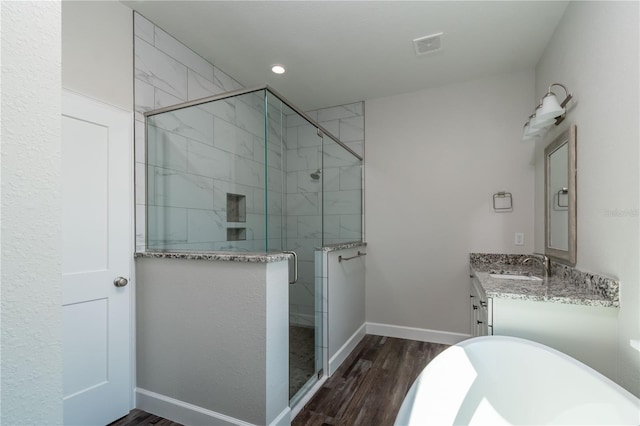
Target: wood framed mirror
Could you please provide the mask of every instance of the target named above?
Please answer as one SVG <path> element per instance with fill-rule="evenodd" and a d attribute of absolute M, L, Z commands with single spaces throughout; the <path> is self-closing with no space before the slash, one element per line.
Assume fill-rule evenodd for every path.
<path fill-rule="evenodd" d="M 576 126 L 572 125 L 545 148 L 545 254 L 556 261 L 573 266 L 576 264 L 576 241 L 577 237 L 576 214 Z"/>

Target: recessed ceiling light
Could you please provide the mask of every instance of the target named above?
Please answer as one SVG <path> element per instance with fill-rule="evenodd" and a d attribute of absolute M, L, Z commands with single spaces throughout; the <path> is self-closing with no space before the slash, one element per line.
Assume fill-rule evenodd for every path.
<path fill-rule="evenodd" d="M 271 69 L 273 73 L 278 74 L 284 74 L 286 70 L 285 69 L 283 65 L 277 64 L 275 65 L 273 65 Z"/>

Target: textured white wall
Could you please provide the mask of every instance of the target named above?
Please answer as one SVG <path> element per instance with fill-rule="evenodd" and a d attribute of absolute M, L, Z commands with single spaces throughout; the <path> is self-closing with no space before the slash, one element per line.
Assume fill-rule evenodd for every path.
<path fill-rule="evenodd" d="M 369 322 L 469 334 L 468 293 L 469 289 L 468 252 L 529 253 L 533 247 L 534 168 L 530 164 L 534 146 L 520 143 L 523 120 L 529 115 L 534 91 L 534 76 L 531 70 L 391 97 L 366 101 L 366 179 L 365 190 L 367 239 L 366 316 Z M 504 190 L 513 192 L 515 210 L 510 213 L 494 213 L 492 206 L 492 194 Z M 514 232 L 525 232 L 525 246 L 514 246 Z"/>
<path fill-rule="evenodd" d="M 7 425 L 50 425 L 62 423 L 62 326 L 61 303 L 61 218 L 60 171 L 61 163 L 60 2 L 1 2 L 2 58 L 2 95 L 1 212 L 2 216 L 1 293 L 1 395 L 2 407 L 0 423 Z"/>
<path fill-rule="evenodd" d="M 629 345 L 630 339 L 640 339 L 639 217 L 639 64 L 639 6 L 637 2 L 571 2 L 536 69 L 536 98 L 542 97 L 549 83 L 561 82 L 574 92 L 577 103 L 564 122 L 536 148 L 536 249 L 544 249 L 544 146 L 572 123 L 577 124 L 577 268 L 583 270 L 618 278 L 621 284 L 617 348 L 609 348 L 610 363 L 618 366 L 617 381 L 636 395 L 640 395 L 640 354 Z M 594 350 L 601 345 L 599 339 L 593 338 Z"/>
<path fill-rule="evenodd" d="M 129 111 L 133 111 L 133 11 L 118 1 L 63 1 L 62 6 L 62 58 L 63 64 L 62 87 Z"/>

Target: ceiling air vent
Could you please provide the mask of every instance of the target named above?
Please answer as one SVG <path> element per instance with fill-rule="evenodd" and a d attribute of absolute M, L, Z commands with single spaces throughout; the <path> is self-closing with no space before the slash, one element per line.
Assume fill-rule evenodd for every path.
<path fill-rule="evenodd" d="M 414 39 L 413 42 L 416 55 L 422 55 L 440 50 L 441 48 L 441 37 L 444 33 L 440 33 L 434 34 Z"/>

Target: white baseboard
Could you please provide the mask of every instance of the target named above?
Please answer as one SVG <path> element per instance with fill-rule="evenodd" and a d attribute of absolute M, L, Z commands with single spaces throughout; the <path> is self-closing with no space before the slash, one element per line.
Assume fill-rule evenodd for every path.
<path fill-rule="evenodd" d="M 363 338 L 367 334 L 452 345 L 472 337 L 468 334 L 448 332 L 368 322 L 362 325 L 329 360 L 327 373 L 293 409 L 286 407 L 270 425 L 288 425 L 328 378 L 335 372 Z M 163 395 L 140 388 L 135 388 L 135 407 L 170 420 L 187 425 L 201 425 L 252 426 L 252 424 L 220 413 Z"/>
<path fill-rule="evenodd" d="M 173 421 L 187 425 L 207 425 L 242 426 L 255 426 L 250 423 L 219 413 L 182 401 L 140 388 L 135 388 L 136 400 L 136 408 Z M 285 411 L 289 414 L 289 406 Z M 283 412 L 278 418 L 284 414 Z"/>
<path fill-rule="evenodd" d="M 366 332 L 367 334 L 414 340 L 428 342 L 443 344 L 453 345 L 471 337 L 469 334 L 447 332 L 425 329 L 368 322 L 366 324 Z"/>
<path fill-rule="evenodd" d="M 292 415 L 292 411 L 290 407 L 286 407 L 269 425 L 270 426 L 289 426 L 291 425 Z"/>
<path fill-rule="evenodd" d="M 328 376 L 331 376 L 335 372 L 363 338 L 367 332 L 366 322 L 343 344 L 341 348 L 337 350 L 335 354 L 329 359 L 328 366 Z"/>

